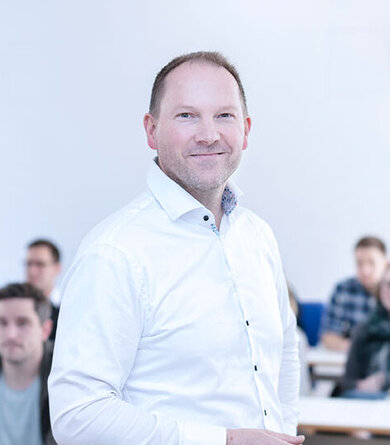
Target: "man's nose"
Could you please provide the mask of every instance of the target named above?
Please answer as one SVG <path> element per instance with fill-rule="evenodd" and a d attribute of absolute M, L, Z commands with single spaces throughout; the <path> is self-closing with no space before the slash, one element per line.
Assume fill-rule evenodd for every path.
<path fill-rule="evenodd" d="M 5 336 L 8 340 L 12 340 L 17 338 L 18 336 L 18 329 L 16 325 L 11 323 L 5 328 Z"/>
<path fill-rule="evenodd" d="M 216 122 L 212 119 L 201 119 L 198 123 L 196 128 L 196 132 L 194 138 L 197 143 L 202 143 L 207 145 L 211 145 L 216 142 L 220 140 L 220 134 Z"/>
<path fill-rule="evenodd" d="M 361 273 L 365 276 L 367 276 L 372 275 L 373 271 L 371 266 L 370 265 L 366 265 L 361 268 Z"/>

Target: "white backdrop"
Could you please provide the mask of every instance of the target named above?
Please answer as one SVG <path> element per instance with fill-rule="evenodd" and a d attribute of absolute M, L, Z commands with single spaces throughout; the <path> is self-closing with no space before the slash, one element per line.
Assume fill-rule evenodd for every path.
<path fill-rule="evenodd" d="M 0 285 L 23 278 L 22 262 L 26 243 L 36 237 L 48 237 L 58 242 L 64 252 L 64 266 L 68 267 L 82 237 L 95 223 L 133 198 L 144 186 L 145 173 L 153 153 L 146 145 L 142 124 L 154 76 L 163 65 L 178 54 L 201 49 L 222 51 L 237 65 L 246 88 L 253 125 L 248 149 L 236 178 L 244 191 L 243 204 L 252 208 L 272 225 L 278 240 L 286 272 L 303 299 L 325 299 L 336 280 L 353 273 L 352 248 L 356 239 L 368 232 L 390 241 L 389 171 L 390 165 L 390 4 L 387 0 L 267 1 L 252 0 L 122 1 L 29 1 L 3 0 L 0 5 Z"/>

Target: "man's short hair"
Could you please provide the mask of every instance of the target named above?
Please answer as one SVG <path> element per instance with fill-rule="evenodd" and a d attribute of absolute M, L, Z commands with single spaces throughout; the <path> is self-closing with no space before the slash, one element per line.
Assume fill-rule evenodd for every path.
<path fill-rule="evenodd" d="M 233 76 L 237 83 L 239 88 L 244 114 L 248 115 L 246 98 L 244 89 L 239 75 L 235 67 L 219 52 L 203 51 L 199 51 L 179 56 L 173 59 L 166 65 L 162 68 L 155 78 L 152 90 L 149 111 L 151 115 L 158 117 L 160 108 L 161 99 L 164 92 L 164 85 L 166 76 L 174 69 L 180 65 L 187 62 L 201 62 L 218 66 L 224 68 Z"/>
<path fill-rule="evenodd" d="M 28 283 L 12 283 L 0 289 L 0 301 L 8 299 L 16 298 L 20 298 L 29 299 L 33 300 L 35 310 L 39 318 L 41 323 L 50 318 L 51 314 L 51 305 L 49 301 L 45 297 L 42 291 L 34 286 Z"/>
<path fill-rule="evenodd" d="M 374 247 L 378 249 L 385 255 L 386 255 L 386 246 L 384 242 L 380 239 L 376 237 L 372 236 L 368 236 L 364 237 L 359 240 L 358 241 L 355 246 L 355 250 L 359 249 L 360 248 L 367 248 Z"/>
<path fill-rule="evenodd" d="M 59 248 L 52 242 L 50 240 L 44 239 L 37 239 L 30 243 L 28 246 L 29 250 L 31 248 L 44 246 L 48 248 L 50 251 L 52 255 L 53 259 L 55 263 L 59 263 L 61 259 L 61 256 Z"/>

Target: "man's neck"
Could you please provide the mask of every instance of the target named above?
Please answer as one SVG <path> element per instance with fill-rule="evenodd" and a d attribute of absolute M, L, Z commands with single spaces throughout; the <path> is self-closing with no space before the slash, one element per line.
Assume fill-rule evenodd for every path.
<path fill-rule="evenodd" d="M 213 191 L 209 191 L 203 192 L 198 190 L 189 192 L 202 204 L 209 210 L 214 214 L 215 224 L 219 231 L 222 218 L 224 213 L 221 205 L 222 201 L 222 197 L 224 189 L 224 187 Z"/>
<path fill-rule="evenodd" d="M 2 372 L 7 386 L 13 389 L 18 390 L 22 390 L 27 388 L 35 379 L 39 374 L 39 372 L 43 354 L 43 345 L 40 354 L 22 363 L 15 364 L 8 361 L 3 360 L 3 367 Z"/>
<path fill-rule="evenodd" d="M 219 231 L 224 211 L 223 212 L 222 205 L 222 198 L 226 183 L 214 189 L 204 191 L 199 189 L 194 189 L 187 186 L 183 183 L 174 175 L 170 174 L 162 168 L 157 156 L 154 160 L 161 170 L 167 176 L 175 182 L 190 194 L 197 200 L 213 213 L 216 225 Z"/>
<path fill-rule="evenodd" d="M 45 297 L 49 300 L 50 300 L 50 297 L 54 289 L 54 286 L 52 286 L 45 289 L 42 289 L 42 291 Z"/>

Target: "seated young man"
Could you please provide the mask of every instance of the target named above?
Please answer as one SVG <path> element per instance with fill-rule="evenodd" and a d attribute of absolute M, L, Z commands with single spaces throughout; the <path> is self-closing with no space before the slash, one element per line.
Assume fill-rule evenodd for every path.
<path fill-rule="evenodd" d="M 41 291 L 31 285 L 27 284 L 12 284 L 0 289 L 0 445 L 51 445 L 55 444 L 51 431 L 49 415 L 47 380 L 50 371 L 52 358 L 52 344 L 46 341 L 50 335 L 52 324 L 50 317 L 50 302 L 46 299 Z"/>
<path fill-rule="evenodd" d="M 364 321 L 368 313 L 375 305 L 376 298 L 378 294 L 380 282 L 388 261 L 386 255 L 386 247 L 383 241 L 375 237 L 364 237 L 358 241 L 355 247 L 355 256 L 357 271 L 357 276 L 343 281 L 337 284 L 325 311 L 322 323 L 322 342 L 326 347 L 336 350 L 345 351 L 349 350 L 351 333 L 358 323 Z"/>

